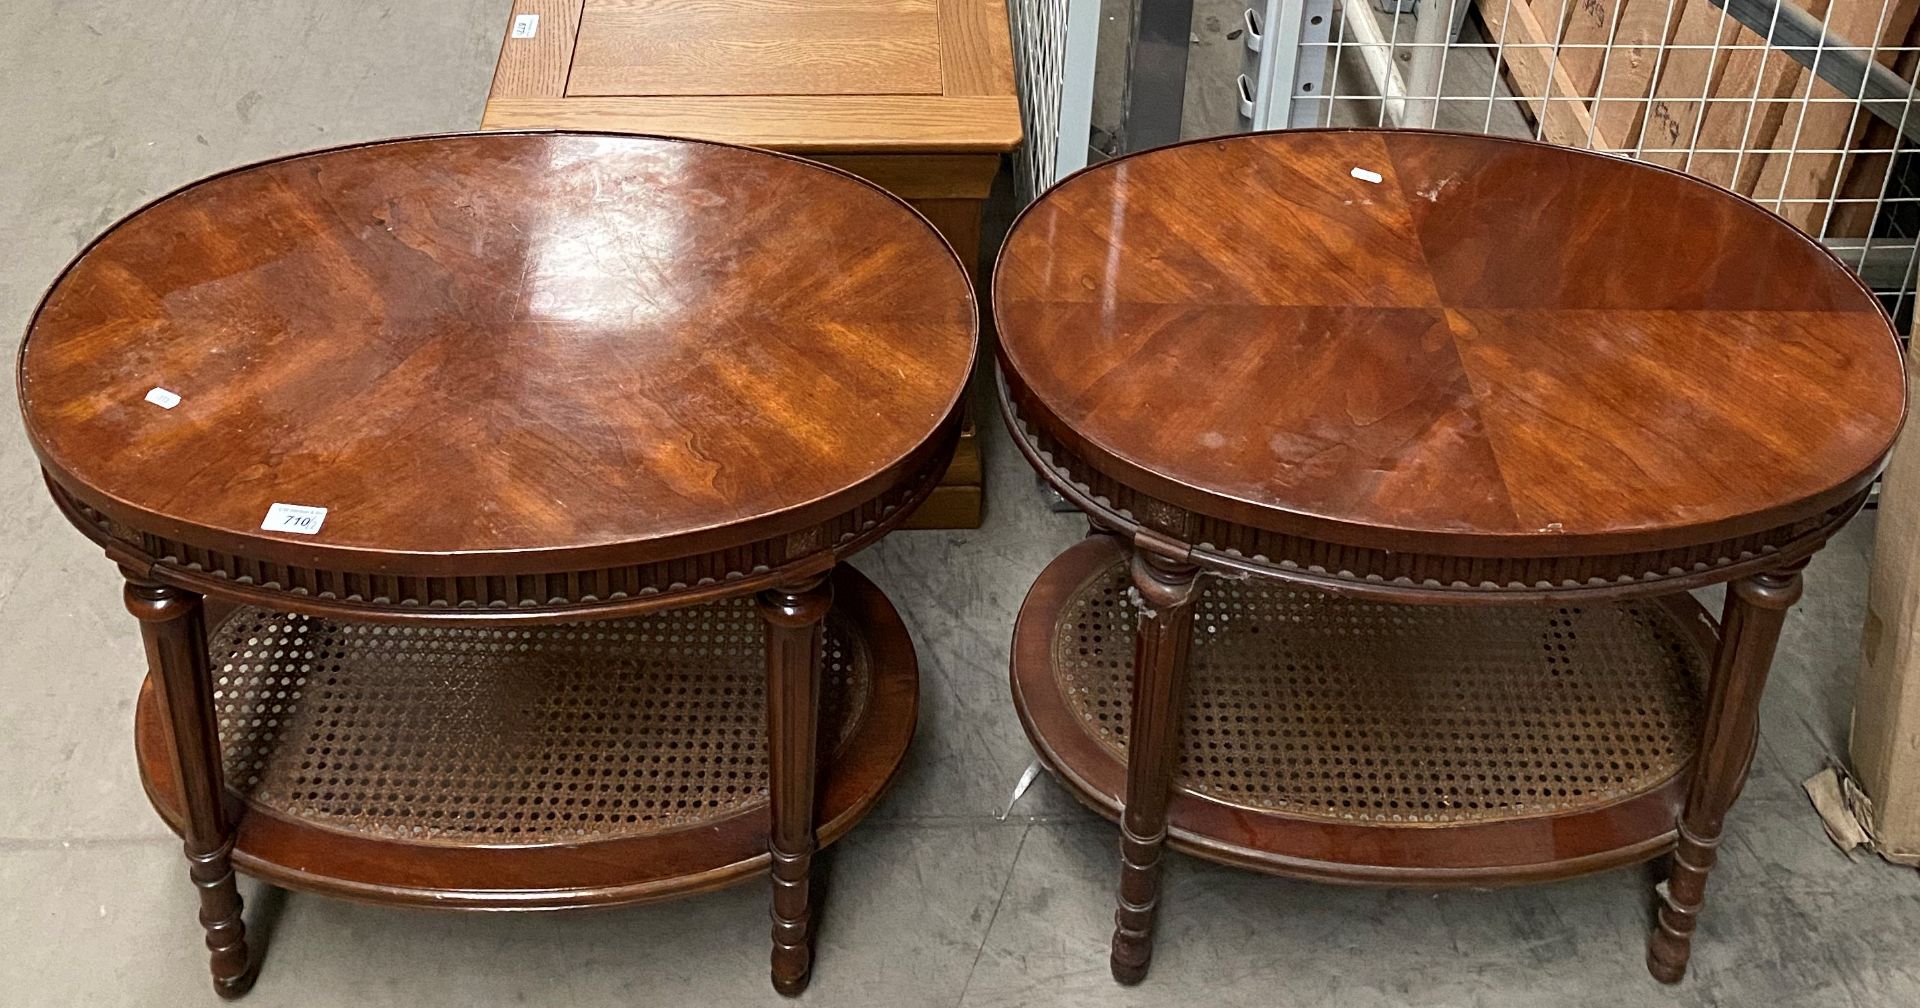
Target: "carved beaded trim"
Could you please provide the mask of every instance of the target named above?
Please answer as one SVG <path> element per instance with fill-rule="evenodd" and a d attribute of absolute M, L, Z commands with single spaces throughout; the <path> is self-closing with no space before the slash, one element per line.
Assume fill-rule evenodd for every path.
<path fill-rule="evenodd" d="M 718 551 L 672 560 L 586 570 L 488 576 L 424 577 L 345 571 L 282 564 L 206 549 L 127 527 L 72 497 L 61 487 L 48 483 L 66 511 L 95 541 L 116 540 L 165 565 L 266 591 L 372 608 L 483 611 L 551 610 L 623 601 L 711 586 L 768 573 L 832 546 L 836 550 L 869 536 L 913 508 L 936 484 L 945 468 L 935 466 L 921 476 L 834 518 L 803 530 Z"/>
<path fill-rule="evenodd" d="M 1459 592 L 1516 591 L 1603 587 L 1653 582 L 1706 572 L 1768 555 L 1844 521 L 1866 501 L 1866 492 L 1819 515 L 1755 534 L 1682 548 L 1626 554 L 1527 558 L 1473 557 L 1395 551 L 1349 546 L 1255 528 L 1191 512 L 1173 512 L 1185 517 L 1184 527 L 1166 528 L 1170 506 L 1105 475 L 1019 416 L 1002 385 L 1003 404 L 1031 456 L 1041 461 L 1048 479 L 1071 488 L 1126 521 L 1175 535 L 1192 545 L 1197 562 L 1212 554 L 1234 564 L 1372 585 Z"/>

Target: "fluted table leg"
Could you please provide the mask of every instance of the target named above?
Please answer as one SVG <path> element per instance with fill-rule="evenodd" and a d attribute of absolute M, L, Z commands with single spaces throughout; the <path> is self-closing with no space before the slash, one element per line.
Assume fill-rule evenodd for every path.
<path fill-rule="evenodd" d="M 765 591 L 758 596 L 759 611 L 767 622 L 770 848 L 772 885 L 772 984 L 782 995 L 795 996 L 805 990 L 810 977 L 814 904 L 810 894 L 812 860 L 816 851 L 815 786 L 817 775 L 817 743 L 824 621 L 832 602 L 831 582 L 825 576 Z"/>
<path fill-rule="evenodd" d="M 1665 890 L 1660 894 L 1656 926 L 1650 938 L 1647 961 L 1652 976 L 1665 983 L 1677 983 L 1685 973 L 1710 871 L 1714 864 L 1726 814 L 1742 789 L 1756 743 L 1759 702 L 1787 611 L 1802 596 L 1802 573 L 1806 559 L 1784 568 L 1740 579 L 1728 585 L 1720 645 L 1714 659 L 1700 746 Z"/>
<path fill-rule="evenodd" d="M 139 619 L 150 671 L 161 686 L 170 727 L 177 773 L 185 803 L 184 846 L 191 878 L 200 895 L 199 919 L 205 931 L 214 990 L 221 998 L 238 998 L 252 987 L 259 963 L 249 954 L 241 902 L 231 862 L 235 828 L 226 807 L 201 595 L 148 580 L 136 571 L 126 572 L 125 602 L 130 612 Z"/>
<path fill-rule="evenodd" d="M 1152 932 L 1158 903 L 1167 819 L 1183 719 L 1194 601 L 1198 598 L 1197 567 L 1142 549 L 1135 549 L 1130 571 L 1139 606 L 1128 747 L 1125 802 L 1121 817 L 1121 874 L 1110 963 L 1113 976 L 1121 983 L 1135 984 L 1145 978 L 1152 952 Z"/>

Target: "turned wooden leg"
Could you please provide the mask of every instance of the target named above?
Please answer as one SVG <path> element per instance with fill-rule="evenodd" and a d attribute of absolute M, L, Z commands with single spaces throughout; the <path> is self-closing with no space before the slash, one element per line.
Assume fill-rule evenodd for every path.
<path fill-rule="evenodd" d="M 1806 559 L 1779 570 L 1750 576 L 1729 584 L 1722 618 L 1721 639 L 1713 664 L 1701 739 L 1665 890 L 1658 895 L 1657 922 L 1648 945 L 1648 969 L 1661 982 L 1676 983 L 1684 976 L 1709 874 L 1714 864 L 1726 814 L 1742 789 L 1756 744 L 1759 702 L 1787 611 L 1802 595 L 1801 573 Z"/>
<path fill-rule="evenodd" d="M 1194 605 L 1199 592 L 1195 566 L 1136 548 L 1131 563 L 1132 582 L 1139 599 L 1125 798 L 1120 824 L 1121 874 L 1110 963 L 1114 979 L 1125 984 L 1139 983 L 1145 977 L 1152 954 L 1152 931 L 1158 902 L 1167 818 L 1184 714 L 1188 656 Z"/>
<path fill-rule="evenodd" d="M 758 598 L 759 610 L 767 622 L 770 848 L 772 887 L 772 941 L 771 972 L 773 987 L 783 995 L 796 996 L 806 988 L 810 977 L 813 910 L 810 889 L 812 860 L 816 850 L 815 795 L 818 718 L 824 621 L 832 601 L 831 582 L 825 576 L 762 592 Z"/>
<path fill-rule="evenodd" d="M 258 964 L 250 955 L 242 916 L 242 904 L 231 863 L 235 827 L 226 808 L 201 595 L 147 580 L 140 573 L 128 570 L 125 597 L 127 608 L 140 621 L 149 667 L 161 687 L 171 731 L 176 768 L 185 803 L 184 846 L 191 878 L 200 895 L 199 919 L 205 931 L 214 991 L 223 998 L 237 998 L 252 988 Z"/>

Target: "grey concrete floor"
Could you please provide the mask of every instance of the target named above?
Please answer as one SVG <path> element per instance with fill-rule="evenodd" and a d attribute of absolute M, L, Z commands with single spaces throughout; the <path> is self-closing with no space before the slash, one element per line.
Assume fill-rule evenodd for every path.
<path fill-rule="evenodd" d="M 814 985 L 803 1003 L 859 1006 L 1122 1005 L 1916 1005 L 1920 996 L 1912 938 L 1920 919 L 1920 875 L 1832 849 L 1797 784 L 1843 749 L 1870 531 L 1859 522 L 1811 568 L 1808 597 L 1789 622 L 1748 795 L 1734 813 L 1690 979 L 1672 990 L 1651 983 L 1640 964 L 1650 896 L 1639 869 L 1531 888 L 1439 894 L 1340 888 L 1272 879 L 1174 856 L 1158 959 L 1146 985 L 1122 990 L 1105 975 L 1115 834 L 1044 778 L 1004 822 L 995 817 L 1029 756 L 1004 688 L 1008 627 L 1025 588 L 1051 555 L 1080 536 L 1078 519 L 1046 511 L 1022 462 L 998 439 L 990 445 L 991 519 L 980 533 L 899 533 L 857 560 L 901 605 L 922 654 L 924 713 L 910 765 L 886 803 L 838 848 Z M 0 46 L 0 227 L 0 332 L 20 333 L 42 288 L 87 238 L 146 199 L 216 169 L 307 147 L 476 124 L 506 6 L 504 0 L 401 2 L 12 0 Z M 0 416 L 0 784 L 0 1006 L 211 1005 L 190 889 L 176 843 L 145 805 L 133 765 L 128 727 L 142 659 L 112 567 L 57 516 L 40 486 L 14 410 Z M 765 985 L 766 899 L 760 884 L 646 908 L 537 916 L 439 914 L 367 907 L 247 885 L 257 931 L 270 937 L 271 953 L 251 1006 L 708 1005 L 782 1003 Z"/>

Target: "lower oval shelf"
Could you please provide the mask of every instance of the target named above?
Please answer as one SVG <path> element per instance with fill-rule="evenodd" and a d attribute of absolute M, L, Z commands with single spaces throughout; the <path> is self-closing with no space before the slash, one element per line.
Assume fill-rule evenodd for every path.
<path fill-rule="evenodd" d="M 1398 605 L 1346 598 L 1281 583 L 1206 578 L 1197 604 L 1181 753 L 1169 815 L 1170 845 L 1204 858 L 1283 875 L 1346 882 L 1427 885 L 1485 885 L 1571 876 L 1653 857 L 1671 847 L 1698 735 L 1702 689 L 1717 634 L 1712 618 L 1687 594 L 1637 601 L 1525 606 Z M 1112 820 L 1123 808 L 1135 623 L 1125 546 L 1101 534 L 1068 549 L 1040 575 L 1022 607 L 1014 636 L 1011 677 L 1016 708 L 1041 760 L 1084 802 Z"/>
<path fill-rule="evenodd" d="M 238 608 L 208 632 L 229 797 L 239 820 L 233 861 L 241 871 L 284 886 L 376 903 L 475 909 L 541 909 L 637 903 L 721 887 L 767 867 L 765 638 L 752 598 L 736 598 L 635 618 L 524 628 L 384 626 Z M 837 600 L 827 625 L 821 725 L 822 774 L 817 797 L 819 843 L 835 841 L 870 810 L 903 760 L 917 717 L 917 664 L 905 627 L 882 591 L 844 565 L 833 574 Z M 142 687 L 136 718 L 136 750 L 149 799 L 178 832 L 183 809 L 161 697 L 151 678 Z"/>

